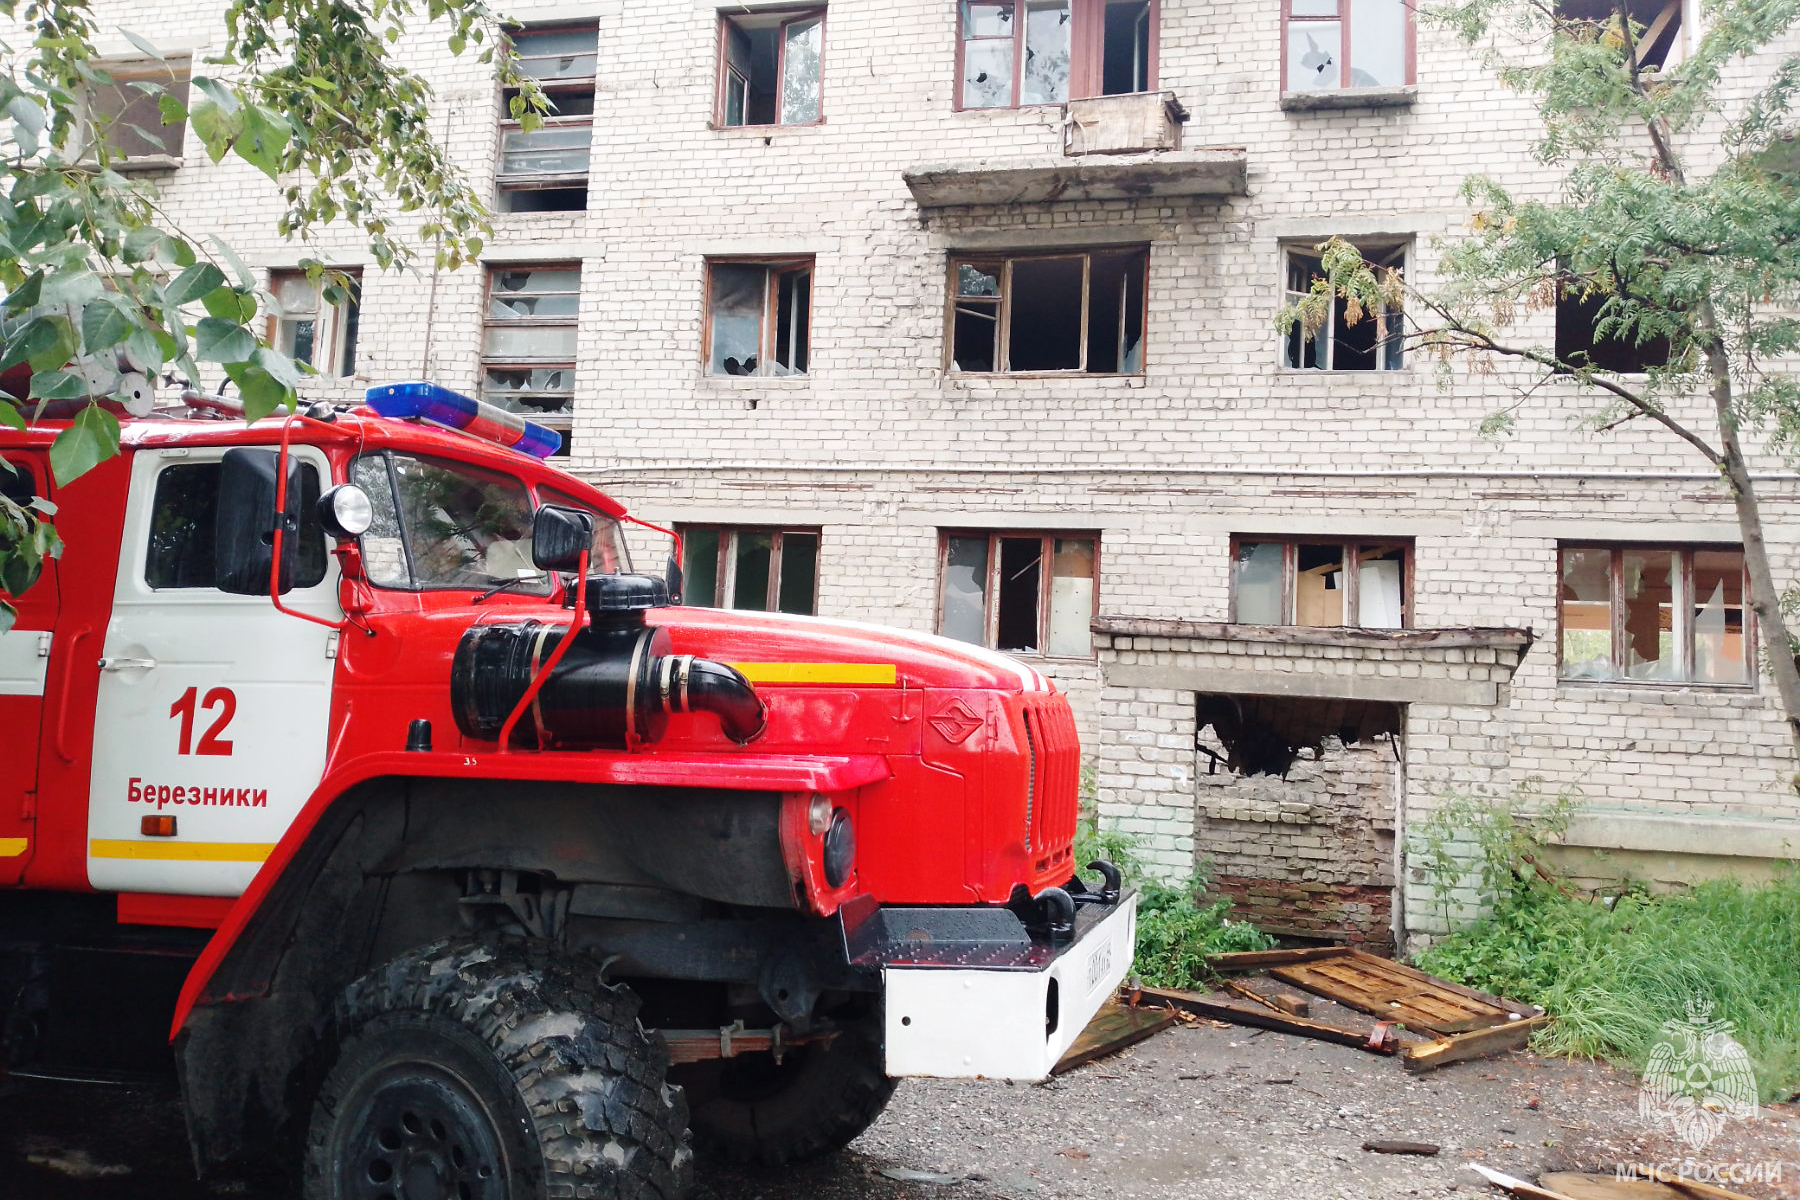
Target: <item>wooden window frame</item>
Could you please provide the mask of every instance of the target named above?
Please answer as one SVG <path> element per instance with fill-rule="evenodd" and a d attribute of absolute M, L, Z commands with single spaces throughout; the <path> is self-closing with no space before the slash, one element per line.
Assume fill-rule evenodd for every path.
<path fill-rule="evenodd" d="M 1404 309 L 1398 312 L 1399 330 L 1390 329 L 1388 337 L 1401 339 L 1401 366 L 1390 368 L 1379 364 L 1386 358 L 1378 343 L 1376 351 L 1378 365 L 1368 370 L 1337 367 L 1335 363 L 1336 300 L 1334 300 L 1326 324 L 1313 338 L 1322 340 L 1332 358 L 1332 364 L 1322 368 L 1289 365 L 1286 361 L 1286 343 L 1292 331 L 1279 334 L 1276 346 L 1276 363 L 1278 371 L 1308 375 L 1325 374 L 1374 375 L 1405 373 L 1411 369 L 1411 356 L 1405 349 Z M 1346 239 L 1365 256 L 1363 261 L 1378 270 L 1391 266 L 1397 256 L 1400 272 L 1404 277 L 1413 249 L 1411 239 L 1392 243 L 1375 239 L 1365 243 L 1358 239 Z M 1291 261 L 1294 255 L 1318 260 L 1320 254 L 1313 248 L 1317 240 L 1281 243 L 1279 293 L 1283 303 L 1291 303 L 1298 294 L 1289 287 L 1288 278 Z M 1372 313 L 1363 318 L 1370 321 L 1375 319 Z"/>
<path fill-rule="evenodd" d="M 534 177 L 507 176 L 502 170 L 507 134 L 522 130 L 522 123 L 511 115 L 504 89 L 500 91 L 499 137 L 496 146 L 495 190 L 499 198 L 510 193 L 588 187 L 592 174 L 591 145 L 594 114 L 567 116 L 546 113 L 539 129 L 584 127 L 590 129 L 590 157 L 587 169 L 579 173 Z M 599 94 L 597 89 L 599 46 L 598 19 L 576 21 L 562 21 L 516 27 L 508 31 L 509 40 L 518 35 L 594 29 L 596 42 L 596 75 L 537 81 L 541 90 L 553 100 L 558 93 L 587 92 L 593 95 L 593 107 L 597 107 Z"/>
<path fill-rule="evenodd" d="M 1758 633 L 1754 611 L 1750 603 L 1750 584 L 1747 561 L 1743 565 L 1741 584 L 1745 679 L 1740 683 L 1695 680 L 1694 595 L 1694 555 L 1698 552 L 1725 552 L 1743 555 L 1743 546 L 1723 543 L 1659 543 L 1588 541 L 1558 542 L 1556 563 L 1557 613 L 1556 660 L 1558 684 L 1582 687 L 1679 688 L 1749 692 L 1759 687 L 1760 668 L 1756 655 Z M 1629 551 L 1672 554 L 1675 562 L 1673 585 L 1679 594 L 1671 596 L 1671 612 L 1675 619 L 1673 632 L 1681 673 L 1676 679 L 1648 679 L 1624 674 L 1627 643 L 1624 594 L 1624 556 Z M 1605 679 L 1565 675 L 1563 601 L 1561 594 L 1565 553 L 1595 551 L 1609 553 L 1610 665 L 1614 673 Z"/>
<path fill-rule="evenodd" d="M 1240 620 L 1237 574 L 1240 547 L 1245 544 L 1278 544 L 1283 547 L 1281 608 L 1284 620 L 1277 625 L 1286 628 L 1334 628 L 1330 626 L 1299 625 L 1297 621 L 1297 565 L 1298 547 L 1303 544 L 1342 547 L 1343 559 L 1345 628 L 1379 630 L 1393 627 L 1360 625 L 1360 575 L 1361 555 L 1364 548 L 1400 546 L 1404 552 L 1402 576 L 1401 629 L 1415 628 L 1415 540 L 1409 537 L 1239 534 L 1230 538 L 1229 622 L 1235 624 L 1248 623 Z"/>
<path fill-rule="evenodd" d="M 1337 0 L 1337 14 L 1328 16 L 1292 14 L 1293 0 L 1281 0 L 1281 18 L 1279 50 L 1281 67 L 1281 89 L 1285 92 L 1291 90 L 1288 72 L 1290 24 L 1341 22 L 1339 51 L 1340 83 L 1336 88 L 1305 89 L 1323 94 L 1357 89 L 1349 82 L 1353 63 L 1351 56 L 1351 0 Z M 1400 0 L 1405 14 L 1405 81 L 1401 84 L 1376 85 L 1381 88 L 1415 86 L 1417 78 L 1417 53 L 1416 44 L 1417 6 L 1414 0 Z"/>
<path fill-rule="evenodd" d="M 481 339 L 479 363 L 480 383 L 476 391 L 485 398 L 487 373 L 491 370 L 567 369 L 579 384 L 580 374 L 578 368 L 579 346 L 576 353 L 565 357 L 493 356 L 487 352 L 487 336 L 492 328 L 573 328 L 579 342 L 581 309 L 580 280 L 583 265 L 577 261 L 516 262 L 484 262 Z M 505 320 L 492 317 L 493 289 L 496 273 L 512 271 L 548 271 L 568 269 L 577 273 L 577 312 L 569 317 Z M 556 412 L 532 412 L 523 414 L 531 420 L 564 433 L 564 447 L 568 448 L 573 414 L 578 399 L 572 391 L 568 406 Z"/>
<path fill-rule="evenodd" d="M 114 91 L 123 99 L 132 82 L 153 82 L 186 104 L 192 87 L 194 61 L 188 54 L 175 54 L 162 61 L 148 58 L 132 57 L 96 61 L 93 67 L 111 77 Z M 108 165 L 117 171 L 150 170 L 181 166 L 185 156 L 185 144 L 189 122 L 185 115 L 180 122 L 160 125 L 166 148 L 145 154 L 125 154 L 114 147 L 109 132 L 101 132 L 95 119 L 94 83 L 87 83 L 82 94 L 82 111 L 89 120 L 96 146 L 104 141 L 111 152 Z M 111 115 L 115 121 L 121 112 Z"/>
<path fill-rule="evenodd" d="M 1009 37 L 987 37 L 968 39 L 964 37 L 967 0 L 955 0 L 957 14 L 956 25 L 953 100 L 953 111 L 1002 111 L 1067 103 L 1067 100 L 1023 103 L 1021 99 L 1025 28 L 1024 12 L 1027 0 L 1015 0 L 1014 29 Z M 1109 0 L 1070 0 L 1070 72 L 1068 100 L 1092 98 L 1103 94 L 1105 13 Z M 972 106 L 964 104 L 964 48 L 968 41 L 1012 41 L 1012 77 L 1008 105 Z M 1147 0 L 1149 16 L 1145 93 L 1158 90 L 1161 0 Z"/>
<path fill-rule="evenodd" d="M 1102 533 L 1096 529 L 1063 529 L 1046 531 L 1037 529 L 940 529 L 938 543 L 937 592 L 934 631 L 943 636 L 949 546 L 952 539 L 987 537 L 987 575 L 983 591 L 983 648 L 1022 657 L 1074 662 L 1093 662 L 1097 655 L 1090 630 L 1088 654 L 1077 656 L 1048 654 L 1051 592 L 1053 577 L 1054 542 L 1059 539 L 1092 541 L 1093 549 L 1093 599 L 1091 619 L 1099 614 L 1102 567 Z M 1040 570 L 1038 608 L 1038 651 L 1034 653 L 1014 650 L 998 651 L 1000 543 L 1003 539 L 1040 539 Z"/>
<path fill-rule="evenodd" d="M 816 299 L 817 269 L 815 255 L 788 256 L 732 256 L 708 257 L 705 261 L 702 300 L 701 373 L 708 379 L 740 378 L 804 378 L 810 375 L 813 352 L 812 317 Z M 758 370 L 742 376 L 711 372 L 713 319 L 713 271 L 716 266 L 762 267 L 765 271 L 762 320 L 758 348 Z M 778 328 L 780 282 L 784 274 L 804 271 L 809 281 L 806 317 L 807 370 L 781 375 L 766 369 L 773 362 Z"/>
<path fill-rule="evenodd" d="M 825 78 L 827 57 L 829 52 L 827 8 L 821 5 L 802 8 L 783 9 L 719 11 L 716 34 L 715 57 L 716 62 L 715 101 L 711 124 L 714 129 L 768 129 L 781 127 L 800 128 L 825 124 Z M 749 16 L 778 16 L 784 18 L 775 26 L 778 30 L 776 65 L 777 95 L 776 120 L 768 123 L 743 122 L 733 126 L 726 123 L 727 77 L 735 73 L 730 66 L 728 50 L 728 27 L 737 19 Z M 820 24 L 819 116 L 813 121 L 791 122 L 784 120 L 784 96 L 780 90 L 785 77 L 787 33 L 788 26 L 816 17 Z M 748 82 L 746 78 L 746 113 L 748 109 Z"/>
<path fill-rule="evenodd" d="M 1060 377 L 1143 377 L 1149 367 L 1149 346 L 1150 246 L 1130 244 L 1115 246 L 1104 245 L 1023 251 L 953 252 L 948 258 L 943 370 L 953 376 Z M 1080 330 L 1080 361 L 1088 363 L 1090 292 L 1093 254 L 1137 252 L 1144 256 L 1140 324 L 1139 367 L 1133 371 L 1090 372 L 1085 366 L 1070 369 L 1014 371 L 1009 367 L 1014 263 L 1081 257 L 1082 283 Z M 965 371 L 956 367 L 955 320 L 960 295 L 958 289 L 958 269 L 963 264 L 975 265 L 996 262 L 1001 263 L 1000 294 L 997 299 L 996 366 L 988 371 Z"/>
<path fill-rule="evenodd" d="M 324 331 L 329 369 L 313 363 L 314 368 L 322 376 L 330 378 L 353 378 L 357 374 L 353 362 L 347 369 L 343 357 L 347 348 L 345 336 L 345 314 L 352 305 L 357 311 L 360 343 L 360 327 L 362 272 L 360 267 L 328 267 L 318 282 L 320 313 L 317 324 Z M 269 292 L 276 301 L 267 318 L 265 332 L 267 341 L 274 346 L 281 346 L 280 326 L 286 315 L 279 310 L 277 279 L 284 276 L 306 276 L 306 271 L 296 268 L 271 268 L 268 273 Z M 330 275 L 342 275 L 353 290 L 345 303 L 333 303 L 325 298 L 323 291 Z M 316 331 L 314 358 L 319 358 Z"/>
<path fill-rule="evenodd" d="M 794 525 L 738 525 L 711 523 L 683 523 L 676 526 L 685 546 L 690 535 L 697 531 L 710 531 L 719 534 L 714 588 L 715 592 L 711 604 L 701 605 L 735 611 L 783 612 L 778 608 L 784 539 L 791 534 L 815 538 L 822 555 L 823 541 L 822 527 Z M 736 556 L 733 552 L 737 538 L 744 533 L 771 535 L 769 580 L 765 592 L 765 606 L 761 609 L 736 609 L 725 603 L 735 589 Z M 809 615 L 817 615 L 820 574 L 819 559 L 815 557 Z M 694 604 L 695 598 L 684 596 L 683 603 Z"/>

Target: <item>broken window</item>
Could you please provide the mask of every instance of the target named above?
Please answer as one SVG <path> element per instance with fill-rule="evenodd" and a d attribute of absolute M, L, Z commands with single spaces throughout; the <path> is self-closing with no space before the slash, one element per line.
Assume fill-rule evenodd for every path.
<path fill-rule="evenodd" d="M 1682 31 L 1683 0 L 1626 0 L 1625 8 L 1630 21 L 1637 62 L 1652 71 L 1672 67 L 1684 58 L 1686 45 Z M 1573 27 L 1568 31 L 1590 40 L 1599 40 L 1616 27 L 1617 0 L 1556 0 L 1555 9 L 1557 19 Z"/>
<path fill-rule="evenodd" d="M 720 14 L 719 79 L 715 121 L 723 127 L 812 124 L 822 120 L 822 64 L 824 49 L 824 10 L 816 9 L 800 13 Z"/>
<path fill-rule="evenodd" d="M 1747 585 L 1742 552 L 1738 549 L 1619 546 L 1564 546 L 1560 555 L 1560 677 L 1571 680 L 1636 680 L 1741 685 L 1751 682 L 1751 642 L 1745 598 Z"/>
<path fill-rule="evenodd" d="M 360 321 L 361 271 L 332 269 L 316 279 L 299 270 L 276 270 L 270 272 L 270 292 L 275 303 L 270 318 L 269 338 L 275 347 L 296 361 L 306 363 L 323 375 L 343 377 L 355 375 Z"/>
<path fill-rule="evenodd" d="M 1600 332 L 1603 310 L 1611 297 L 1601 291 L 1586 291 L 1580 282 L 1564 282 L 1559 293 L 1555 313 L 1555 354 L 1558 361 L 1575 367 L 1588 366 L 1615 373 L 1641 373 L 1651 368 L 1665 365 L 1670 359 L 1670 345 L 1667 337 L 1652 337 L 1638 343 L 1633 335 L 1619 336 L 1610 327 L 1604 336 Z"/>
<path fill-rule="evenodd" d="M 536 80 L 551 105 L 540 126 L 528 131 L 523 126 L 520 93 L 508 88 L 503 96 L 498 183 L 500 210 L 510 212 L 581 211 L 586 209 L 592 139 L 597 55 L 597 27 L 595 23 L 515 30 L 510 36 L 523 73 Z"/>
<path fill-rule="evenodd" d="M 580 269 L 577 264 L 491 266 L 488 273 L 488 298 L 484 323 L 481 398 L 508 410 L 524 414 L 564 433 L 563 452 L 567 453 L 575 377 L 580 295 Z"/>
<path fill-rule="evenodd" d="M 1401 628 L 1411 625 L 1410 543 L 1397 541 L 1240 537 L 1233 544 L 1232 622 L 1245 624 L 1375 628 Z"/>
<path fill-rule="evenodd" d="M 190 72 L 190 60 L 178 58 L 165 61 L 143 60 L 98 64 L 84 92 L 86 114 L 94 124 L 96 137 L 108 148 L 110 166 L 174 166 L 182 159 Z M 164 124 L 164 97 L 173 102 L 169 106 L 174 119 Z"/>
<path fill-rule="evenodd" d="M 696 606 L 768 611 L 810 615 L 816 612 L 820 533 L 819 529 L 735 528 L 712 526 L 683 526 L 684 603 Z"/>
<path fill-rule="evenodd" d="M 706 372 L 713 375 L 799 375 L 808 371 L 813 258 L 777 261 L 707 262 Z"/>
<path fill-rule="evenodd" d="M 983 373 L 1080 372 L 1103 374 L 1133 374 L 1142 372 L 1148 250 L 1140 247 L 1014 256 L 953 258 L 949 268 L 953 299 L 949 354 L 952 371 Z"/>
<path fill-rule="evenodd" d="M 1091 625 L 1096 609 L 1098 537 L 1093 534 L 1044 534 L 1034 533 L 951 533 L 942 537 L 939 633 L 960 640 L 1019 654 L 1085 658 L 1093 655 Z"/>
<path fill-rule="evenodd" d="M 959 107 L 969 109 L 1066 102 L 1070 99 L 1146 91 L 1155 87 L 1157 0 L 959 0 Z"/>
<path fill-rule="evenodd" d="M 1408 0 L 1284 0 L 1285 23 L 1284 89 L 1293 91 L 1404 86 L 1413 82 L 1413 4 Z"/>
<path fill-rule="evenodd" d="M 1405 365 L 1403 312 L 1393 307 L 1378 313 L 1363 312 L 1353 324 L 1349 319 L 1347 299 L 1338 296 L 1332 302 L 1323 325 L 1311 333 L 1297 320 L 1281 337 L 1282 366 L 1289 368 L 1352 371 L 1401 370 Z M 1312 290 L 1314 281 L 1326 277 L 1321 257 L 1294 246 L 1284 248 L 1286 299 L 1290 305 L 1297 304 Z M 1370 267 L 1405 272 L 1405 246 L 1358 245 Z"/>

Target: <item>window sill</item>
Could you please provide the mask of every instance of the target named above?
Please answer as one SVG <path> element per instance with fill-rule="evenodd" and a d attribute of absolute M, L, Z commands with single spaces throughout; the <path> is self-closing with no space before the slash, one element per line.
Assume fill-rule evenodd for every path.
<path fill-rule="evenodd" d="M 1414 373 L 1409 366 L 1396 369 L 1366 370 L 1337 368 L 1329 369 L 1289 367 L 1277 364 L 1275 374 L 1280 378 L 1303 379 L 1323 376 L 1336 377 L 1411 377 Z"/>
<path fill-rule="evenodd" d="M 1630 693 L 1642 693 L 1666 695 L 1683 692 L 1709 696 L 1714 695 L 1754 697 L 1760 694 L 1757 684 L 1735 684 L 1633 679 L 1579 679 L 1558 677 L 1558 688 L 1575 693 L 1619 693 L 1628 699 Z"/>
<path fill-rule="evenodd" d="M 1409 107 L 1416 101 L 1418 90 L 1416 84 L 1396 87 L 1371 87 L 1283 91 L 1280 97 L 1280 106 L 1285 112 L 1329 111 L 1369 108 Z"/>
<path fill-rule="evenodd" d="M 965 380 L 980 381 L 1069 379 L 1076 380 L 1142 380 L 1146 377 L 1143 372 L 1119 373 L 1090 372 L 1066 370 L 1007 372 L 981 372 L 954 370 L 948 370 L 943 373 L 946 381 Z"/>
<path fill-rule="evenodd" d="M 777 123 L 773 124 L 728 126 L 709 122 L 708 127 L 712 132 L 726 136 L 759 137 L 766 137 L 779 132 L 787 132 L 820 128 L 826 124 L 826 119 L 822 117 L 817 121 L 801 123 Z"/>
<path fill-rule="evenodd" d="M 172 155 L 144 155 L 115 160 L 107 164 L 108 168 L 114 172 L 127 174 L 131 173 L 173 170 L 180 168 L 184 162 L 183 157 Z"/>
<path fill-rule="evenodd" d="M 812 377 L 809 373 L 782 375 L 751 374 L 747 375 L 719 375 L 702 373 L 699 378 L 700 385 L 734 391 L 773 386 L 791 390 L 802 390 L 810 386 Z"/>

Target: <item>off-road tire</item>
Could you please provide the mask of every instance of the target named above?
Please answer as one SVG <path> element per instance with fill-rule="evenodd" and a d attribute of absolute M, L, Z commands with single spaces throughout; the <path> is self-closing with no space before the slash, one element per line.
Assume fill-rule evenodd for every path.
<path fill-rule="evenodd" d="M 594 961 L 515 939 L 484 943 L 439 943 L 394 960 L 349 986 L 335 1008 L 336 1056 L 317 1093 L 304 1151 L 304 1200 L 337 1200 L 387 1194 L 379 1184 L 402 1170 L 430 1174 L 448 1200 L 535 1200 L 539 1197 L 620 1200 L 677 1200 L 692 1183 L 693 1161 L 684 1095 L 666 1081 L 668 1053 L 660 1037 L 646 1032 L 637 1020 L 638 998 L 623 986 L 606 985 Z"/>
<path fill-rule="evenodd" d="M 705 1065 L 709 1073 L 703 1083 L 696 1079 L 692 1119 L 696 1147 L 702 1156 L 732 1162 L 773 1166 L 820 1157 L 840 1150 L 874 1123 L 893 1094 L 897 1082 L 884 1074 L 882 1048 L 875 1028 L 867 1022 L 846 1026 L 829 1044 L 800 1046 L 788 1052 L 778 1067 L 767 1052 Z"/>

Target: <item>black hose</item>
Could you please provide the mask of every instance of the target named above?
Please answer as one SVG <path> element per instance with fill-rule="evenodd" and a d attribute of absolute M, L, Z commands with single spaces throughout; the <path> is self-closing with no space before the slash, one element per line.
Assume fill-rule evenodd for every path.
<path fill-rule="evenodd" d="M 685 655 L 664 658 L 659 674 L 666 712 L 708 711 L 717 714 L 724 734 L 739 744 L 745 744 L 761 735 L 766 725 L 765 706 L 748 679 L 726 663 Z"/>

